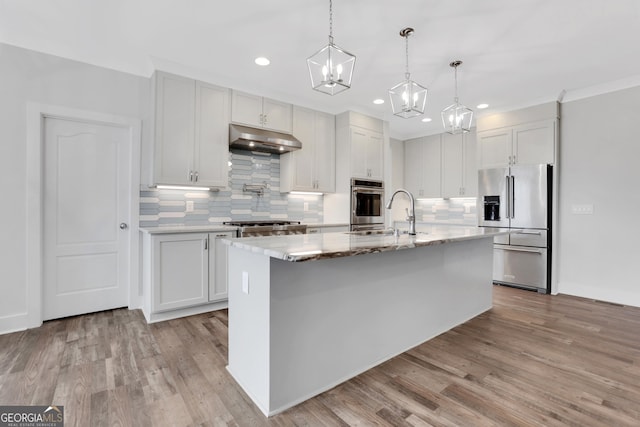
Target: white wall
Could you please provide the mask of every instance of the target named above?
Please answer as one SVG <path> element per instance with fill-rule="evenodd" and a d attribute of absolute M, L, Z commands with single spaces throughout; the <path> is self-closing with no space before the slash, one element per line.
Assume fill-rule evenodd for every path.
<path fill-rule="evenodd" d="M 630 305 L 640 306 L 640 190 L 640 132 L 638 124 L 640 119 L 640 87 L 628 89 L 561 104 L 560 136 L 559 221 L 557 229 L 559 233 L 559 243 L 558 292 Z M 593 204 L 593 215 L 578 215 L 570 213 L 572 205 Z"/>
<path fill-rule="evenodd" d="M 404 144 L 401 140 L 390 139 L 389 163 L 385 165 L 385 172 L 390 169 L 389 178 L 385 184 L 385 201 L 389 200 L 394 191 L 400 188 L 404 188 Z M 395 221 L 402 221 L 406 220 L 406 215 L 405 208 L 409 207 L 409 202 L 407 197 L 398 197 L 393 203 L 391 211 L 386 211 L 386 220 L 385 222 L 387 227 L 392 227 Z"/>
<path fill-rule="evenodd" d="M 85 64 L 6 45 L 0 43 L 0 181 L 3 186 L 0 219 L 3 229 L 0 249 L 0 333 L 6 332 L 9 324 L 15 329 L 15 319 L 24 317 L 27 309 L 26 276 L 26 216 L 26 202 L 29 189 L 26 185 L 26 168 L 27 103 L 32 102 L 142 119 L 147 116 L 149 93 L 148 79 Z"/>

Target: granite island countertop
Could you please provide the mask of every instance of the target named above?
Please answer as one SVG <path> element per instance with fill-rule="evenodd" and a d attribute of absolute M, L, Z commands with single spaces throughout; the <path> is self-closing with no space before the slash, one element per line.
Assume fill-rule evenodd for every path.
<path fill-rule="evenodd" d="M 361 235 L 342 232 L 319 234 L 303 234 L 222 239 L 225 244 L 254 253 L 259 253 L 274 258 L 292 262 L 308 261 L 353 256 L 371 253 L 402 250 L 468 240 L 492 237 L 509 233 L 509 229 L 499 228 L 447 226 L 432 226 L 419 229 L 417 235 L 413 236 L 403 233 L 398 235 L 388 234 L 377 234 Z"/>
<path fill-rule="evenodd" d="M 150 234 L 161 234 L 184 233 L 205 233 L 214 232 L 235 231 L 239 230 L 237 226 L 231 226 L 218 223 L 210 223 L 212 224 L 192 225 L 185 225 L 181 224 L 171 225 L 151 226 L 145 227 L 139 227 L 140 231 Z"/>

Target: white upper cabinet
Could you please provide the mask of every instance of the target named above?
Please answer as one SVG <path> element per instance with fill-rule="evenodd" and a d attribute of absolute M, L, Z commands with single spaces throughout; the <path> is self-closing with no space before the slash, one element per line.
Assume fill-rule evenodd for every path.
<path fill-rule="evenodd" d="M 481 169 L 530 164 L 555 164 L 558 148 L 558 130 L 559 105 L 556 101 L 522 109 L 478 118 L 477 124 L 478 152 L 478 168 Z"/>
<path fill-rule="evenodd" d="M 461 197 L 475 197 L 477 190 L 477 160 L 476 133 L 473 131 L 468 133 L 453 135 L 446 133 L 442 135 L 442 198 Z"/>
<path fill-rule="evenodd" d="M 224 88 L 196 81 L 196 112 L 195 157 L 194 162 L 197 175 L 196 184 L 209 186 L 224 187 L 228 185 L 229 139 L 228 133 L 229 113 L 229 90 Z"/>
<path fill-rule="evenodd" d="M 367 178 L 379 180 L 383 180 L 383 137 L 381 133 L 371 130 L 355 126 L 351 126 L 350 131 L 350 147 L 351 173 L 352 177 L 361 178 Z"/>
<path fill-rule="evenodd" d="M 479 168 L 487 168 L 506 167 L 510 165 L 512 153 L 512 131 L 510 128 L 504 129 L 491 130 L 478 133 L 478 142 L 479 164 Z"/>
<path fill-rule="evenodd" d="M 416 198 L 442 198 L 441 175 L 442 168 L 441 157 L 442 144 L 441 141 L 441 135 L 434 135 L 405 141 L 404 178 L 404 184 L 407 190 L 411 192 Z"/>
<path fill-rule="evenodd" d="M 236 123 L 273 130 L 286 133 L 292 133 L 292 105 L 286 103 L 255 95 L 233 90 L 231 104 L 231 120 Z"/>
<path fill-rule="evenodd" d="M 293 152 L 282 154 L 280 167 L 281 177 L 280 187 L 282 192 L 297 191 L 310 191 L 328 193 L 335 191 L 335 119 L 333 115 L 295 106 L 293 112 L 293 134 L 302 144 L 302 148 Z"/>
<path fill-rule="evenodd" d="M 513 128 L 512 164 L 555 164 L 555 136 L 556 120 L 546 120 L 540 122 L 530 123 L 517 126 Z"/>
<path fill-rule="evenodd" d="M 154 164 L 152 183 L 159 184 L 223 187 L 227 185 L 228 177 L 228 133 L 229 111 L 229 89 L 162 72 L 155 72 Z"/>
<path fill-rule="evenodd" d="M 537 164 L 555 164 L 556 136 L 556 120 L 544 120 L 510 127 L 479 132 L 478 137 L 480 168 L 506 167 L 512 165 Z"/>

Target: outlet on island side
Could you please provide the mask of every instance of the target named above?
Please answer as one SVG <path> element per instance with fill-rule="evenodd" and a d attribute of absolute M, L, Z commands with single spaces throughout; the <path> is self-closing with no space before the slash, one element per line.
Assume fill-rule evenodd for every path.
<path fill-rule="evenodd" d="M 249 294 L 249 273 L 245 271 L 243 271 L 242 274 L 242 292 L 246 294 Z"/>

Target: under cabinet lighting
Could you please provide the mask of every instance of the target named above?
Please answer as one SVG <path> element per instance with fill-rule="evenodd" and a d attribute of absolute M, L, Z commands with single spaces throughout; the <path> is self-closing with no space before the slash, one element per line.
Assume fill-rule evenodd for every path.
<path fill-rule="evenodd" d="M 186 186 L 164 185 L 157 185 L 156 188 L 159 189 L 180 190 L 186 190 L 205 191 L 215 191 L 208 187 L 198 187 Z"/>
<path fill-rule="evenodd" d="M 313 195 L 320 196 L 324 194 L 321 192 L 314 192 L 296 191 L 292 191 L 288 194 L 297 195 Z"/>

